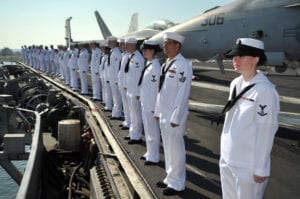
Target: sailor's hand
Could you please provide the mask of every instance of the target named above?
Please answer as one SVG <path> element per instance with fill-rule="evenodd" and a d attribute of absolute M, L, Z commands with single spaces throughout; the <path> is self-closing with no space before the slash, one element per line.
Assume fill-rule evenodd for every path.
<path fill-rule="evenodd" d="M 171 123 L 171 127 L 174 128 L 180 125 L 173 123 Z"/>
<path fill-rule="evenodd" d="M 256 182 L 257 183 L 261 183 L 265 181 L 267 177 L 257 176 L 258 175 L 253 175 L 255 183 Z"/>

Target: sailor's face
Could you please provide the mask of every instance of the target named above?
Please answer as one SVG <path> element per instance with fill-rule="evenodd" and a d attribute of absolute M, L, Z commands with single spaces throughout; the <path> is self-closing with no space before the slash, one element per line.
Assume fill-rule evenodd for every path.
<path fill-rule="evenodd" d="M 155 52 L 153 49 L 143 49 L 142 52 L 143 52 L 143 56 L 148 60 L 152 60 L 154 56 Z"/>
<path fill-rule="evenodd" d="M 108 45 L 110 48 L 114 48 L 116 45 L 116 41 L 114 41 L 110 40 L 109 42 L 108 40 Z"/>
<path fill-rule="evenodd" d="M 133 53 L 136 49 L 136 44 L 128 43 L 126 43 L 126 51 L 130 53 Z"/>
<path fill-rule="evenodd" d="M 164 50 L 165 54 L 169 57 L 171 57 L 177 54 L 179 50 L 179 43 L 173 40 L 169 39 L 165 39 L 163 45 Z"/>
<path fill-rule="evenodd" d="M 258 61 L 258 57 L 248 56 L 234 56 L 232 62 L 233 60 L 233 66 L 235 71 L 239 73 L 243 73 L 248 71 L 252 71 L 256 69 L 256 66 Z"/>

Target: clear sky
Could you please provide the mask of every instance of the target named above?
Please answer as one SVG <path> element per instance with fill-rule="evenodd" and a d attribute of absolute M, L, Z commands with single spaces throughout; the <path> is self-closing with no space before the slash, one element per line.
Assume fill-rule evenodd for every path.
<path fill-rule="evenodd" d="M 0 49 L 7 47 L 14 49 L 18 49 L 23 45 L 41 44 L 45 45 L 54 44 L 65 44 L 65 19 L 72 16 L 71 24 L 72 40 L 84 40 L 103 39 L 93 11 L 97 10 L 100 14 L 111 31 L 114 36 L 121 36 L 127 33 L 131 16 L 135 12 L 139 12 L 139 30 L 147 26 L 153 21 L 159 19 L 167 19 L 176 23 L 183 22 L 199 15 L 206 10 L 216 6 L 222 6 L 234 0 L 0 0 Z"/>

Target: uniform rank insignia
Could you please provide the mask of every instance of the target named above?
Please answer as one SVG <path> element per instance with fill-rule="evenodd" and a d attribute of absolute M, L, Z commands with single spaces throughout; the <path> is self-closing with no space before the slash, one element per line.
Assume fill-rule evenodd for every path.
<path fill-rule="evenodd" d="M 156 82 L 158 80 L 155 79 L 156 75 L 152 75 L 152 79 L 151 80 L 152 82 Z"/>
<path fill-rule="evenodd" d="M 171 73 L 176 74 L 176 70 L 175 69 L 171 69 L 167 72 Z"/>
<path fill-rule="evenodd" d="M 264 109 L 268 106 L 266 105 L 262 105 L 260 104 L 259 106 L 261 110 L 260 112 L 256 112 L 261 116 L 265 116 L 269 113 L 265 113 Z"/>
<path fill-rule="evenodd" d="M 184 71 L 179 73 L 181 76 L 179 79 L 180 82 L 185 82 L 186 78 L 185 76 L 184 78 Z"/>

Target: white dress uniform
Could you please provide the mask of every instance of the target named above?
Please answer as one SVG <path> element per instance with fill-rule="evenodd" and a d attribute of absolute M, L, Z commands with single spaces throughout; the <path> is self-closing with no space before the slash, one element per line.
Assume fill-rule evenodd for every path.
<path fill-rule="evenodd" d="M 44 49 L 40 49 L 39 58 L 40 66 L 40 70 L 44 72 L 45 70 L 45 66 L 44 61 L 45 57 L 43 56 L 45 56 Z"/>
<path fill-rule="evenodd" d="M 110 78 L 110 72 L 108 62 L 108 56 L 110 55 L 106 55 L 106 58 L 104 64 L 104 81 L 105 93 L 106 97 L 104 102 L 105 104 L 104 110 L 112 111 L 113 107 L 113 97 L 111 88 L 110 83 L 111 85 Z"/>
<path fill-rule="evenodd" d="M 99 69 L 100 84 L 101 88 L 101 95 L 103 103 L 106 100 L 104 100 L 106 96 L 104 95 L 106 95 L 105 92 L 105 88 L 104 73 L 105 72 L 104 69 L 104 64 L 107 58 L 107 55 L 102 52 L 102 54 L 100 58 Z"/>
<path fill-rule="evenodd" d="M 47 73 L 50 73 L 50 52 L 47 48 L 44 52 L 45 52 L 45 69 Z"/>
<path fill-rule="evenodd" d="M 92 83 L 93 95 L 93 99 L 101 100 L 100 91 L 100 84 L 99 67 L 101 55 L 101 51 L 98 47 L 94 47 L 96 48 L 92 49 L 91 62 L 91 75 Z"/>
<path fill-rule="evenodd" d="M 50 50 L 50 60 L 51 74 L 55 74 L 56 72 L 56 67 L 54 61 L 55 56 L 55 52 L 53 48 Z"/>
<path fill-rule="evenodd" d="M 30 49 L 30 64 L 33 68 L 34 64 L 34 60 L 33 62 L 34 58 L 34 49 L 32 46 Z"/>
<path fill-rule="evenodd" d="M 147 148 L 147 152 L 144 155 L 147 161 L 155 162 L 159 162 L 160 158 L 159 159 L 160 136 L 159 122 L 154 116 L 155 106 L 159 87 L 160 77 L 160 73 L 161 67 L 159 62 L 156 58 L 151 61 L 147 61 L 145 71 L 140 86 L 140 97 L 142 112 L 143 123 L 144 127 L 146 144 Z"/>
<path fill-rule="evenodd" d="M 222 185 L 223 198 L 228 199 L 242 198 L 245 199 L 262 198 L 267 183 L 267 179 L 262 183 L 254 183 L 253 174 L 260 176 L 270 176 L 270 155 L 275 134 L 278 128 L 279 98 L 274 86 L 259 70 L 257 75 L 248 82 L 244 82 L 242 76 L 238 77 L 231 82 L 230 89 L 230 97 L 235 87 L 237 95 L 245 86 L 252 84 L 256 85 L 246 92 L 226 114 L 225 120 L 221 137 L 220 173 Z"/>
<path fill-rule="evenodd" d="M 185 133 L 187 116 L 188 114 L 188 101 L 192 78 L 192 67 L 180 53 L 171 60 L 167 60 L 166 65 L 167 67 L 174 60 L 175 60 L 167 72 L 161 89 L 158 95 L 155 110 L 155 116 L 160 118 L 160 125 L 165 157 L 165 167 L 167 175 L 163 182 L 169 187 L 179 191 L 185 190 L 185 181 L 186 177 L 185 166 L 186 161 L 185 152 L 185 145 L 183 137 Z M 179 126 L 172 128 L 171 123 L 179 124 Z"/>
<path fill-rule="evenodd" d="M 25 50 L 23 46 L 22 45 L 21 52 L 24 64 L 26 62 L 25 55 Z"/>
<path fill-rule="evenodd" d="M 88 69 L 89 63 L 88 65 L 89 54 L 86 48 L 84 48 L 80 50 L 80 52 L 78 60 L 78 64 L 80 76 L 81 86 L 81 93 L 87 95 L 88 93 L 88 82 L 87 75 Z"/>
<path fill-rule="evenodd" d="M 65 79 L 64 75 L 63 64 L 63 58 L 64 52 L 61 48 L 61 50 L 59 50 L 59 69 L 62 81 L 63 80 Z"/>
<path fill-rule="evenodd" d="M 136 97 L 140 95 L 139 90 L 138 82 L 141 75 L 141 73 L 144 67 L 144 59 L 140 52 L 137 49 L 133 54 L 129 54 L 129 59 L 131 58 L 129 65 L 129 70 L 125 75 L 125 86 L 127 89 L 127 98 L 128 100 L 131 123 L 130 125 L 129 134 L 131 140 L 140 140 L 142 135 L 143 128 L 142 119 L 141 106 L 140 102 Z"/>
<path fill-rule="evenodd" d="M 58 75 L 59 75 L 59 60 L 58 51 L 54 51 L 54 59 L 55 73 L 53 74 Z"/>
<path fill-rule="evenodd" d="M 114 47 L 116 48 L 111 49 L 110 59 L 110 63 L 108 64 L 109 74 L 109 80 L 112 94 L 113 100 L 113 106 L 112 113 L 112 117 L 116 118 L 120 118 L 122 115 L 122 101 L 119 89 L 118 88 L 118 74 L 120 66 L 121 58 L 121 53 L 118 47 Z"/>
<path fill-rule="evenodd" d="M 35 69 L 39 69 L 39 57 L 38 59 L 39 55 L 39 50 L 37 46 L 35 50 L 35 56 L 34 54 L 35 58 Z"/>
<path fill-rule="evenodd" d="M 126 52 L 124 52 L 122 56 L 121 64 L 120 69 L 118 75 L 118 85 L 122 100 L 124 116 L 124 120 L 122 123 L 123 127 L 130 127 L 130 115 L 128 102 L 127 97 L 127 92 L 124 87 L 125 75 L 124 71 L 125 67 L 126 64 L 129 57 L 129 54 Z"/>
<path fill-rule="evenodd" d="M 74 91 L 78 91 L 78 71 L 77 73 L 78 67 L 78 50 L 77 48 L 73 48 L 71 52 L 71 58 L 69 60 L 68 67 L 69 65 L 70 73 L 71 84 L 70 85 Z"/>
<path fill-rule="evenodd" d="M 66 84 L 69 85 L 71 84 L 70 73 L 70 71 L 68 65 L 70 56 L 70 52 L 67 50 L 65 50 L 63 56 L 63 62 L 62 60 L 63 65 L 64 75 Z"/>

